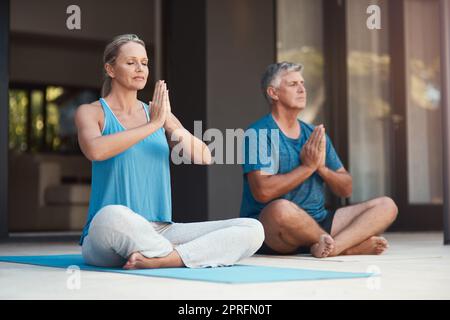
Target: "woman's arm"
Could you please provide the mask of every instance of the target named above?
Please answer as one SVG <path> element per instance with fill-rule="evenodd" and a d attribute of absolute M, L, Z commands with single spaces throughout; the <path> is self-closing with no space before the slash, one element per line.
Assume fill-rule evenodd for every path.
<path fill-rule="evenodd" d="M 171 113 L 170 113 L 164 125 L 168 142 L 171 148 L 178 144 L 181 144 L 180 149 L 183 150 L 183 156 L 187 159 L 191 159 L 194 164 L 200 164 L 207 165 L 211 164 L 212 160 L 211 152 L 207 146 L 204 142 L 193 135 L 187 130 L 183 127 L 180 121 Z"/>
<path fill-rule="evenodd" d="M 102 136 L 98 123 L 95 117 L 95 111 L 92 105 L 82 105 L 76 110 L 75 121 L 78 131 L 78 139 L 80 147 L 84 155 L 91 161 L 102 161 L 110 158 L 126 150 L 153 133 L 161 127 L 156 123 L 148 123 L 139 127 L 109 135 Z"/>
<path fill-rule="evenodd" d="M 151 112 L 151 121 L 144 125 L 138 127 L 113 134 L 102 136 L 98 123 L 97 111 L 94 106 L 89 104 L 81 105 L 77 110 L 75 116 L 75 121 L 78 131 L 78 139 L 81 150 L 88 159 L 92 161 L 100 161 L 108 159 L 126 150 L 153 133 L 164 125 L 168 112 L 167 99 L 167 91 L 163 82 L 158 82 L 155 89 L 153 106 Z"/>

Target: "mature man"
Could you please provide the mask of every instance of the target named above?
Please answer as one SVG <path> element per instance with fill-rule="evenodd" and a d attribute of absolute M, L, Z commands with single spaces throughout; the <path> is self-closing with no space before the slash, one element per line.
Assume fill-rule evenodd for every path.
<path fill-rule="evenodd" d="M 306 107 L 306 92 L 301 65 L 285 62 L 269 65 L 262 78 L 262 90 L 271 107 L 271 112 L 250 126 L 246 131 L 245 156 L 243 167 L 244 179 L 243 197 L 241 207 L 241 216 L 257 218 L 263 224 L 266 238 L 264 244 L 258 253 L 289 254 L 304 252 L 305 246 L 316 258 L 321 258 L 342 255 L 371 254 L 380 254 L 388 248 L 388 241 L 379 235 L 396 220 L 398 210 L 393 200 L 387 197 L 381 197 L 358 204 L 340 208 L 334 212 L 324 208 L 324 184 L 327 184 L 333 193 L 340 197 L 349 197 L 352 192 L 352 177 L 343 166 L 328 136 L 323 125 L 314 126 L 298 120 L 298 115 Z M 260 158 L 267 152 L 270 156 L 270 166 Z M 252 143 L 249 138 L 257 136 L 257 143 Z M 253 134 L 249 131 L 255 131 L 260 134 Z M 273 129 L 278 135 L 273 136 Z"/>

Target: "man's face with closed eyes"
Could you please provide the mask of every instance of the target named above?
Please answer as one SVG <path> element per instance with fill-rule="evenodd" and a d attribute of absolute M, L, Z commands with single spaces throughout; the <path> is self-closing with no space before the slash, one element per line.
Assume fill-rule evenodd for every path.
<path fill-rule="evenodd" d="M 288 108 L 292 108 L 302 110 L 306 107 L 306 100 L 307 96 L 306 91 L 304 84 L 304 79 L 300 72 L 296 71 L 292 71 L 284 73 L 280 76 L 281 80 L 279 86 L 273 90 L 273 99 Z"/>

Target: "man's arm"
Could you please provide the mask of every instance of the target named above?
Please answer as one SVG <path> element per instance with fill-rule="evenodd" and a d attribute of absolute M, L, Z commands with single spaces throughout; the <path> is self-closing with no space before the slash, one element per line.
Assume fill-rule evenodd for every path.
<path fill-rule="evenodd" d="M 248 173 L 247 176 L 249 186 L 255 200 L 262 203 L 266 203 L 287 193 L 295 188 L 309 178 L 315 171 L 313 168 L 307 166 L 301 165 L 290 172 L 285 174 L 268 175 L 261 171 L 253 171 Z"/>
<path fill-rule="evenodd" d="M 283 174 L 269 175 L 261 171 L 252 171 L 247 174 L 247 178 L 249 182 L 249 186 L 254 198 L 259 202 L 265 203 L 277 198 L 287 193 L 295 188 L 309 178 L 317 169 L 323 158 L 322 143 L 325 132 L 322 126 L 318 126 L 314 130 L 308 140 L 303 147 L 300 155 L 302 164 L 288 173 Z"/>
<path fill-rule="evenodd" d="M 333 193 L 339 197 L 347 198 L 351 196 L 352 192 L 352 179 L 351 175 L 347 172 L 345 168 L 343 167 L 335 171 L 326 166 L 327 145 L 326 136 L 325 133 L 322 137 L 321 146 L 322 155 L 320 163 L 317 169 L 317 173 L 321 176 L 324 181 L 330 188 Z M 334 153 L 335 152 L 330 142 L 330 147 Z"/>
<path fill-rule="evenodd" d="M 324 166 L 317 170 L 318 173 L 329 187 L 334 194 L 340 197 L 347 198 L 351 196 L 352 192 L 352 178 L 350 174 L 343 167 L 335 171 L 334 171 Z"/>

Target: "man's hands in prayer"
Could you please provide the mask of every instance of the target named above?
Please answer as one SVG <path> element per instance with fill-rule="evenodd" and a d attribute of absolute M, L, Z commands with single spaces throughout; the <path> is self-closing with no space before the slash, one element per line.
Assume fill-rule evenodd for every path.
<path fill-rule="evenodd" d="M 308 140 L 303 147 L 301 151 L 300 157 L 302 164 L 310 168 L 315 171 L 324 167 L 325 167 L 326 151 L 326 140 L 325 129 L 323 125 L 318 125 L 314 130 Z"/>

